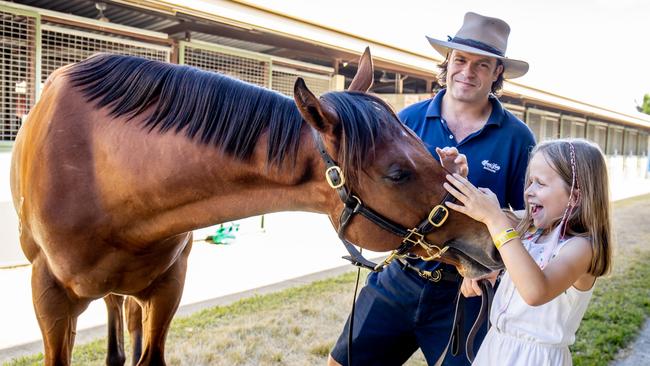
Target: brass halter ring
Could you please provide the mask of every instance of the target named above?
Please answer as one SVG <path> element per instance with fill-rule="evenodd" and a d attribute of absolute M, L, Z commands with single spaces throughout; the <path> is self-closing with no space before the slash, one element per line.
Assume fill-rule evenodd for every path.
<path fill-rule="evenodd" d="M 424 242 L 420 242 L 419 245 L 426 251 L 428 256 L 426 257 L 420 255 L 418 256 L 421 260 L 426 261 L 430 261 L 439 259 L 448 249 L 448 246 L 441 248 L 439 246 L 431 244 Z"/>

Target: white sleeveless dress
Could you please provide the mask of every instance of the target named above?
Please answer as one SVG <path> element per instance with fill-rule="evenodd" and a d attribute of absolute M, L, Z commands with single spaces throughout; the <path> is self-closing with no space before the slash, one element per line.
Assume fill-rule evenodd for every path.
<path fill-rule="evenodd" d="M 482 344 L 472 365 L 487 366 L 529 365 L 542 366 L 572 365 L 571 355 L 568 347 L 575 342 L 575 334 L 584 315 L 593 292 L 593 287 L 587 291 L 581 291 L 572 286 L 550 302 L 539 306 L 529 306 L 520 296 L 507 272 L 503 276 L 495 295 L 490 314 L 491 327 Z M 571 238 L 559 241 L 559 229 L 556 229 L 545 243 L 538 242 L 540 232 L 527 235 L 522 241 L 525 247 L 542 269 L 548 261 L 544 256 L 550 256 L 550 261 Z"/>

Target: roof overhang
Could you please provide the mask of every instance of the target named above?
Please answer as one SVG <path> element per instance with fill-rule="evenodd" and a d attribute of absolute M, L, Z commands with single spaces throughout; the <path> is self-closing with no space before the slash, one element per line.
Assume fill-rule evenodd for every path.
<path fill-rule="evenodd" d="M 164 12 L 174 15 L 183 14 L 219 23 L 223 28 L 231 28 L 231 32 L 239 31 L 231 35 L 250 41 L 255 41 L 307 52 L 354 63 L 368 45 L 371 49 L 375 65 L 379 68 L 410 74 L 431 80 L 438 71 L 437 66 L 442 60 L 433 57 L 434 53 L 426 55 L 375 40 L 362 37 L 323 25 L 311 23 L 243 0 L 228 1 L 223 0 L 113 0 L 117 2 Z M 594 118 L 603 118 L 650 129 L 650 116 L 625 114 L 568 98 L 516 83 L 507 81 L 504 85 L 504 94 L 536 103 L 566 110 Z M 228 33 L 227 29 L 220 29 L 220 32 Z"/>
<path fill-rule="evenodd" d="M 441 60 L 434 57 L 422 54 L 383 43 L 379 41 L 361 37 L 336 29 L 314 24 L 250 4 L 243 1 L 207 0 L 113 0 L 118 3 L 160 11 L 177 16 L 182 14 L 215 22 L 227 26 L 232 34 L 236 32 L 239 37 L 249 41 L 256 41 L 283 46 L 294 49 L 303 50 L 355 64 L 367 45 L 371 48 L 373 59 L 377 67 L 410 74 L 432 80 L 437 65 Z"/>
<path fill-rule="evenodd" d="M 589 104 L 523 85 L 509 81 L 505 81 L 504 86 L 504 94 L 537 104 L 574 112 L 587 118 L 612 120 L 639 127 L 650 128 L 650 117 L 639 113 L 636 115 L 626 114 Z"/>

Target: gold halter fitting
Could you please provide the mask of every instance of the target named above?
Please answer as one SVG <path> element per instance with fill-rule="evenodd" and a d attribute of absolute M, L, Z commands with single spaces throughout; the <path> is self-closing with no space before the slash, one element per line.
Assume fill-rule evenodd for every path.
<path fill-rule="evenodd" d="M 428 216 L 428 222 L 435 227 L 439 227 L 443 225 L 448 217 L 449 216 L 449 212 L 447 208 L 441 204 L 440 204 L 436 206 L 430 211 L 430 212 Z M 445 215 L 437 221 L 434 222 L 434 218 L 441 212 Z"/>
<path fill-rule="evenodd" d="M 448 249 L 450 247 L 446 246 L 442 248 L 441 248 L 436 245 L 431 244 L 424 242 L 420 242 L 419 245 L 426 251 L 428 256 L 426 257 L 419 255 L 420 259 L 424 260 L 425 261 L 430 261 L 439 259 Z M 434 251 L 435 248 L 435 253 Z"/>
<path fill-rule="evenodd" d="M 409 234 L 402 241 L 407 241 L 413 243 L 414 245 L 418 245 L 426 251 L 427 256 L 417 255 L 421 260 L 428 261 L 435 260 L 439 258 L 448 250 L 448 245 L 441 249 L 439 246 L 429 243 L 425 240 L 424 235 L 420 234 L 417 230 L 417 228 L 413 228 L 408 230 Z M 442 225 L 447 217 L 447 213 L 439 224 Z M 436 209 L 435 207 L 431 212 L 433 213 Z M 415 236 L 415 239 L 411 238 Z"/>
<path fill-rule="evenodd" d="M 326 179 L 328 183 L 333 189 L 337 189 L 345 185 L 345 178 L 343 173 L 340 167 L 336 166 L 331 166 L 326 170 L 325 175 Z M 337 184 L 335 184 L 330 176 L 330 171 L 335 171 L 337 172 L 340 179 L 340 182 Z"/>
<path fill-rule="evenodd" d="M 407 258 L 407 257 L 414 258 L 418 258 L 425 261 L 430 261 L 439 259 L 449 248 L 447 245 L 442 248 L 436 245 L 428 243 L 424 238 L 424 235 L 420 234 L 416 228 L 406 230 L 410 233 L 403 239 L 403 242 L 409 242 L 419 246 L 425 250 L 428 256 L 417 255 L 413 257 L 408 254 L 400 255 L 397 254 L 397 250 L 393 250 L 387 258 L 381 263 L 376 266 L 374 270 L 380 270 L 392 262 L 396 257 Z M 443 219 L 441 220 L 439 225 L 433 225 L 438 227 L 444 223 L 448 215 L 448 211 L 443 207 L 446 213 Z M 438 206 L 430 212 L 434 213 Z"/>

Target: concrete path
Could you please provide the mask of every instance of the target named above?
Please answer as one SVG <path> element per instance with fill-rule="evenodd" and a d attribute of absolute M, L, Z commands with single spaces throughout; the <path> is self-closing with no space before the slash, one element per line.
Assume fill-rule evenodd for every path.
<path fill-rule="evenodd" d="M 647 319 L 643 328 L 642 329 L 635 342 L 625 349 L 620 351 L 615 361 L 610 364 L 610 366 L 637 366 L 650 365 L 650 319 Z"/>

